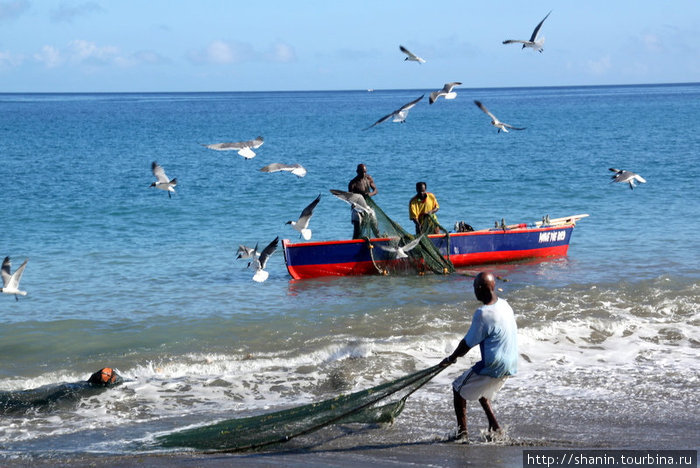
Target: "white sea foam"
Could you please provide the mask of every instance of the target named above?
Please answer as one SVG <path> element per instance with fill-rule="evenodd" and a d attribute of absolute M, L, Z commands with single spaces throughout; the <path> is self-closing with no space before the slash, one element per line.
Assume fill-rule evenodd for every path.
<path fill-rule="evenodd" d="M 444 328 L 462 331 L 437 332 L 429 326 L 426 334 L 404 333 L 374 337 L 347 334 L 310 339 L 303 347 L 250 352 L 242 348 L 228 353 L 192 353 L 168 356 L 119 370 L 126 383 L 47 414 L 40 411 L 0 419 L 0 443 L 8 444 L 64 436 L 88 430 L 144 425 L 154 428 L 130 433 L 134 440 L 182 427 L 212 423 L 223 419 L 251 415 L 321 400 L 386 382 L 409 372 L 434 365 L 453 350 L 469 325 L 460 307 L 440 310 Z M 611 298 L 609 292 L 598 287 L 578 296 L 567 290 L 553 292 L 550 301 L 542 301 L 542 292 L 537 292 L 533 302 L 526 291 L 512 301 L 519 323 L 519 347 L 521 355 L 518 375 L 509 382 L 506 391 L 511 405 L 547 404 L 551 401 L 589 401 L 610 400 L 631 411 L 643 411 L 636 402 L 683 393 L 691 405 L 698 402 L 695 396 L 685 394 L 698 383 L 696 336 L 700 319 L 698 295 L 670 295 L 654 288 L 640 301 L 623 297 Z M 474 350 L 439 375 L 413 398 L 428 408 L 450 398 L 449 383 L 479 358 L 478 350 Z M 29 379 L 3 379 L 0 388 L 7 391 L 86 379 L 69 371 L 54 371 Z M 109 441 L 95 441 L 95 450 L 103 450 Z"/>

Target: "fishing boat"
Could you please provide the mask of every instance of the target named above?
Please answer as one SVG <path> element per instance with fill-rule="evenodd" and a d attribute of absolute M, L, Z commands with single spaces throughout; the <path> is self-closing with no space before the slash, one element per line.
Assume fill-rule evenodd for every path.
<path fill-rule="evenodd" d="M 432 234 L 427 237 L 445 258 L 452 262 L 456 269 L 476 265 L 509 262 L 541 257 L 566 256 L 572 233 L 577 221 L 589 215 L 582 214 L 572 216 L 512 225 L 501 225 L 493 228 L 466 232 L 451 232 L 447 234 Z M 383 248 L 391 246 L 395 239 L 388 238 L 380 238 L 294 243 L 286 239 L 281 240 L 288 273 L 295 279 L 305 279 L 326 276 L 346 276 L 383 274 L 393 265 L 400 262 L 392 252 Z"/>

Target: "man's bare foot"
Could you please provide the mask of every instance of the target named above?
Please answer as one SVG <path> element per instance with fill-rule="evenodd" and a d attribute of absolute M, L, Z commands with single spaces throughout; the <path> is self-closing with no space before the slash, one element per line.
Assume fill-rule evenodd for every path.
<path fill-rule="evenodd" d="M 452 436 L 449 440 L 453 442 L 465 444 L 469 442 L 468 439 L 468 432 L 466 431 L 460 431 L 458 430 L 455 435 Z"/>

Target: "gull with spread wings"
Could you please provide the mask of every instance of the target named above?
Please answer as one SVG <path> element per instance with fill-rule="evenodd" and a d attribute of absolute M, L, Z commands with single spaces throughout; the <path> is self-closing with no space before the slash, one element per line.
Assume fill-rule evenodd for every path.
<path fill-rule="evenodd" d="M 256 244 L 255 248 L 251 248 L 244 245 L 239 245 L 237 252 L 237 256 L 236 259 L 244 259 L 251 258 L 255 255 L 259 256 L 261 254 L 257 250 L 258 245 Z"/>
<path fill-rule="evenodd" d="M 312 231 L 308 228 L 310 220 L 313 214 L 313 211 L 319 202 L 321 197 L 320 193 L 318 197 L 305 208 L 304 209 L 301 214 L 297 221 L 287 221 L 286 224 L 290 224 L 293 228 L 299 232 L 301 236 L 306 240 L 310 240 L 312 235 Z"/>
<path fill-rule="evenodd" d="M 24 270 L 28 262 L 27 258 L 14 273 L 11 273 L 11 264 L 10 257 L 6 256 L 2 264 L 1 271 L 3 286 L 0 291 L 2 293 L 15 295 L 15 299 L 18 301 L 18 295 L 26 296 L 28 292 L 19 290 L 19 284 Z"/>
<path fill-rule="evenodd" d="M 252 279 L 257 282 L 264 282 L 269 277 L 269 273 L 264 269 L 270 256 L 277 249 L 279 237 L 276 237 L 273 241 L 264 248 L 262 252 L 258 253 L 257 250 L 257 244 L 252 256 L 253 259 L 249 265 L 254 264 L 256 271 Z"/>
<path fill-rule="evenodd" d="M 202 144 L 207 148 L 219 151 L 237 151 L 239 155 L 247 159 L 253 158 L 257 154 L 252 150 L 258 148 L 263 145 L 264 140 L 262 136 L 258 136 L 257 139 L 240 142 L 229 142 L 210 144 Z"/>
<path fill-rule="evenodd" d="M 261 172 L 269 173 L 276 172 L 284 171 L 289 172 L 295 175 L 300 178 L 306 176 L 307 172 L 305 168 L 299 164 L 295 164 L 291 165 L 279 163 L 272 163 L 260 169 Z"/>
<path fill-rule="evenodd" d="M 646 183 L 645 179 L 639 175 L 633 172 L 625 170 L 621 170 L 613 168 L 609 168 L 609 170 L 616 173 L 612 177 L 611 183 L 616 182 L 622 183 L 626 182 L 630 184 L 630 189 L 634 189 L 636 186 L 635 181 L 641 183 Z"/>
<path fill-rule="evenodd" d="M 502 122 L 494 115 L 479 101 L 475 99 L 474 103 L 485 113 L 491 118 L 491 125 L 497 128 L 499 133 L 502 131 L 508 133 L 508 129 L 517 130 L 524 130 L 526 127 L 515 127 L 506 123 Z"/>
<path fill-rule="evenodd" d="M 395 253 L 397 259 L 406 258 L 408 257 L 407 252 L 411 250 L 417 246 L 422 239 L 423 235 L 419 236 L 404 245 L 395 247 L 389 246 L 380 245 L 381 248 L 386 251 Z"/>
<path fill-rule="evenodd" d="M 333 195 L 351 205 L 351 206 L 356 212 L 373 216 L 375 215 L 374 211 L 367 203 L 365 199 L 361 194 L 343 191 L 339 190 L 331 189 L 330 191 Z"/>
<path fill-rule="evenodd" d="M 455 99 L 457 95 L 457 93 L 453 91 L 453 88 L 463 84 L 460 82 L 451 82 L 445 84 L 442 89 L 430 93 L 429 99 L 429 103 L 432 104 L 440 97 L 443 97 L 448 100 Z"/>
<path fill-rule="evenodd" d="M 423 95 L 418 98 L 404 105 L 398 109 L 389 114 L 384 116 L 368 127 L 363 130 L 366 130 L 375 126 L 393 117 L 393 122 L 397 122 L 404 123 L 410 109 L 414 107 L 424 96 Z"/>
<path fill-rule="evenodd" d="M 170 180 L 165 173 L 164 169 L 156 162 L 154 161 L 151 166 L 153 175 L 158 179 L 149 186 L 155 188 L 167 191 L 170 199 L 171 197 L 171 193 L 176 193 L 174 188 L 177 184 L 177 178 Z"/>
<path fill-rule="evenodd" d="M 523 49 L 527 47 L 532 48 L 532 49 L 541 53 L 543 50 L 544 38 L 537 39 L 538 34 L 541 27 L 544 22 L 551 13 L 551 10 L 540 22 L 535 28 L 529 40 L 507 40 L 503 41 L 503 44 L 519 43 L 523 44 L 522 47 Z"/>
<path fill-rule="evenodd" d="M 404 61 L 415 61 L 421 64 L 427 62 L 422 58 L 418 56 L 417 56 L 404 47 L 404 46 L 400 45 L 400 51 L 407 55 L 407 56 Z"/>

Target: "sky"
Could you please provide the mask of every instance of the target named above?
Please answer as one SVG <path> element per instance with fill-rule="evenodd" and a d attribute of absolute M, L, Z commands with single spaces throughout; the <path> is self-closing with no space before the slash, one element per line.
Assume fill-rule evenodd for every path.
<path fill-rule="evenodd" d="M 171 92 L 390 89 L 439 89 L 445 82 L 458 81 L 470 88 L 672 83 L 700 82 L 700 0 L 674 0 L 498 1 L 429 2 L 413 0 L 292 1 L 194 0 L 0 0 L 0 92 Z M 506 39 L 528 39 L 536 25 L 551 11 L 539 34 L 545 38 L 544 53 L 501 43 Z M 404 61 L 399 44 L 427 60 L 425 64 Z"/>

